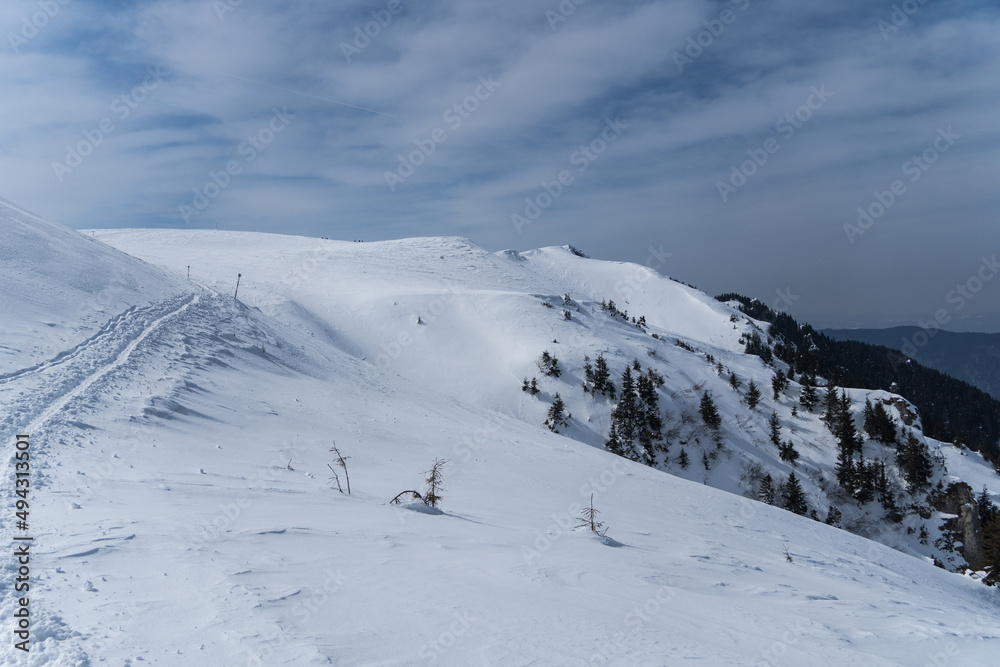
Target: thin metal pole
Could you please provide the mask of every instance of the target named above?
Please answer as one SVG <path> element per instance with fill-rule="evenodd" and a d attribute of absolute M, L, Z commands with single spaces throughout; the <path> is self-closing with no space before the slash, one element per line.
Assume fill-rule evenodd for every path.
<path fill-rule="evenodd" d="M 237 280 L 236 290 L 234 294 L 234 300 L 237 298 L 239 285 L 240 284 L 241 274 L 238 273 L 238 282 Z"/>

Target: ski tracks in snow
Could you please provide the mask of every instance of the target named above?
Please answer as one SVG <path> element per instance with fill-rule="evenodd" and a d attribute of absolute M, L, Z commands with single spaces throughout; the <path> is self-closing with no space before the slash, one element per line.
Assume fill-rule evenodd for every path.
<path fill-rule="evenodd" d="M 111 373 L 126 366 L 136 349 L 166 322 L 180 316 L 202 298 L 199 294 L 187 293 L 145 308 L 132 307 L 113 318 L 92 337 L 44 362 L 0 377 L 0 432 L 8 458 L 12 460 L 14 435 L 19 433 L 32 435 L 32 489 L 37 491 L 40 471 L 38 464 L 44 461 L 45 441 L 52 436 L 52 424 L 72 401 L 85 395 Z M 42 664 L 86 666 L 91 664 L 78 634 L 70 629 L 53 610 L 32 608 L 32 664 Z M 0 571 L 0 612 L 6 618 L 11 618 L 18 595 L 13 584 L 18 568 L 8 554 Z M 21 656 L 15 657 L 19 652 L 6 641 L 0 649 L 0 662 L 13 665 Z M 12 527 L 5 521 L 0 523 L 0 537 L 4 544 L 12 544 Z M 14 484 L 6 484 L 2 495 L 8 506 L 13 506 Z M 34 580 L 32 589 L 40 584 Z"/>
<path fill-rule="evenodd" d="M 5 412 L 0 417 L 0 432 L 6 444 L 15 433 L 35 433 L 56 417 L 72 400 L 81 395 L 110 373 L 126 364 L 136 348 L 165 322 L 179 315 L 198 302 L 201 297 L 195 294 L 189 294 L 145 308 L 132 308 L 113 319 L 94 336 L 75 347 L 41 364 L 0 377 L 0 404 Z"/>

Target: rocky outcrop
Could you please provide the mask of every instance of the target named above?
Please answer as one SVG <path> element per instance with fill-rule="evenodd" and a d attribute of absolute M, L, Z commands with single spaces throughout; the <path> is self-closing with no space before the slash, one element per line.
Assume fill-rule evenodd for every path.
<path fill-rule="evenodd" d="M 954 539 L 956 548 L 973 570 L 981 570 L 985 565 L 985 559 L 982 529 L 979 516 L 979 509 L 973 492 L 970 486 L 963 482 L 951 483 L 944 491 L 933 493 L 929 496 L 930 503 L 937 511 L 955 516 L 946 520 L 942 527 L 944 534 Z"/>

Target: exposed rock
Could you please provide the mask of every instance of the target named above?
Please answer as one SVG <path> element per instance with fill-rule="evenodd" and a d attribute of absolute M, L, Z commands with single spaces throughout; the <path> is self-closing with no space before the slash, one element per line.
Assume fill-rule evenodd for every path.
<path fill-rule="evenodd" d="M 979 570 L 985 566 L 985 560 L 982 529 L 980 522 L 978 505 L 971 487 L 963 482 L 951 483 L 943 492 L 932 493 L 929 497 L 931 504 L 940 512 L 955 516 L 946 520 L 942 527 L 943 532 L 961 543 L 956 545 L 957 549 L 972 569 Z"/>

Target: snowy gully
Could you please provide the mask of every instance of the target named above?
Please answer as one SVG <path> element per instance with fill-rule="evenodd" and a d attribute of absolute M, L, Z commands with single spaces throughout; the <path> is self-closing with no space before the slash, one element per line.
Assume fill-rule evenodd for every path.
<path fill-rule="evenodd" d="M 13 552 L 14 562 L 17 567 L 17 576 L 15 580 L 15 592 L 24 595 L 17 599 L 13 615 L 14 625 L 15 648 L 28 652 L 30 637 L 30 614 L 28 593 L 30 589 L 30 543 L 34 538 L 27 536 L 29 511 L 28 495 L 30 490 L 30 443 L 28 435 L 16 435 L 14 464 L 15 468 L 15 519 L 12 523 L 23 535 L 14 536 Z"/>

